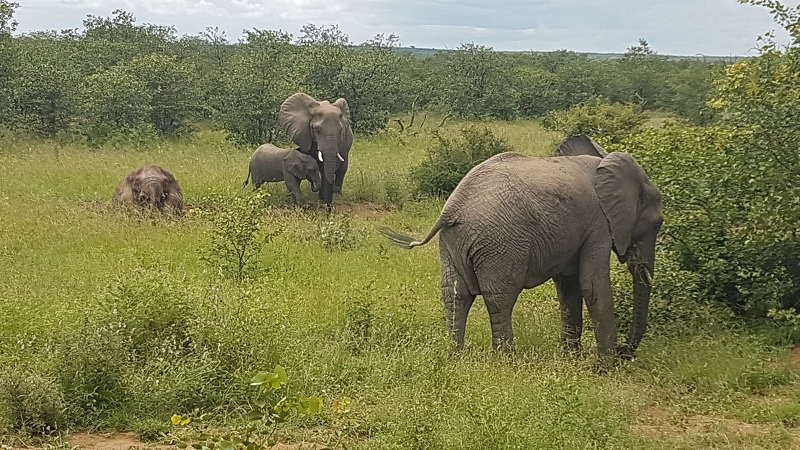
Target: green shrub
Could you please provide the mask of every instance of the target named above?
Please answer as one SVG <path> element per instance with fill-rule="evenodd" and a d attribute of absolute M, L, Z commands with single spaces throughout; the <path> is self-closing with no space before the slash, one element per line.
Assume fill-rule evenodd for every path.
<path fill-rule="evenodd" d="M 329 217 L 327 220 L 317 223 L 317 235 L 327 250 L 347 250 L 355 248 L 363 242 L 367 235 L 366 229 L 359 227 L 355 227 L 349 217 L 342 215 Z"/>
<path fill-rule="evenodd" d="M 127 395 L 123 374 L 127 356 L 124 340 L 124 324 L 112 324 L 98 325 L 85 319 L 82 325 L 61 337 L 57 352 L 57 367 L 59 382 L 63 390 L 70 422 L 89 426 L 101 417 L 105 417 L 125 400 Z"/>
<path fill-rule="evenodd" d="M 271 195 L 264 190 L 257 190 L 245 196 L 237 196 L 226 199 L 214 193 L 200 203 L 219 205 L 221 209 L 192 210 L 199 215 L 211 218 L 213 226 L 209 232 L 210 244 L 204 251 L 201 259 L 209 264 L 221 274 L 240 280 L 256 274 L 259 269 L 259 255 L 264 245 L 272 240 L 279 230 L 265 232 L 262 226 L 261 215 L 265 207 L 265 199 Z"/>
<path fill-rule="evenodd" d="M 671 128 L 661 131 L 649 131 L 625 140 L 620 147 L 634 155 L 661 191 L 664 203 L 665 220 L 661 235 L 661 245 L 669 251 L 681 270 L 695 273 L 697 283 L 686 287 L 695 291 L 697 299 L 712 299 L 723 303 L 739 314 L 754 317 L 765 317 L 770 309 L 784 309 L 800 306 L 800 243 L 795 230 L 800 218 L 800 206 L 790 199 L 800 198 L 797 186 L 788 183 L 784 175 L 762 159 L 757 165 L 749 131 L 733 128 L 713 127 L 697 128 Z"/>
<path fill-rule="evenodd" d="M 471 126 L 460 129 L 460 136 L 451 137 L 436 133 L 437 142 L 435 146 L 429 150 L 427 160 L 411 169 L 411 181 L 417 193 L 432 196 L 447 196 L 453 191 L 464 176 L 474 167 L 494 155 L 513 150 L 506 140 L 497 136 L 487 126 Z"/>
<path fill-rule="evenodd" d="M 614 142 L 618 142 L 626 136 L 636 133 L 649 118 L 646 114 L 642 112 L 640 106 L 632 104 L 608 104 L 601 99 L 593 103 L 576 106 L 566 111 L 551 111 L 544 117 L 542 124 L 545 129 L 562 132 L 567 136 L 584 134 L 598 138 L 608 137 Z"/>
<path fill-rule="evenodd" d="M 11 369 L 0 372 L 0 412 L 8 416 L 7 418 L 13 428 L 17 431 L 26 433 L 39 434 L 55 431 L 61 422 L 64 399 L 60 386 L 54 381 L 34 372 L 27 372 Z"/>

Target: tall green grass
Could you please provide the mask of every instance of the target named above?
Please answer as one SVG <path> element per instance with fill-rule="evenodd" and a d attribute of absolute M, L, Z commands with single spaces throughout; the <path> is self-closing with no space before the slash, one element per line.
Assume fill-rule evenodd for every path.
<path fill-rule="evenodd" d="M 225 207 L 207 203 L 209 191 L 225 196 L 248 195 L 242 187 L 251 150 L 233 148 L 218 133 L 202 132 L 192 140 L 139 149 L 88 148 L 6 137 L 0 148 L 0 377 L 28 377 L 27 388 L 45 396 L 59 385 L 65 408 L 59 420 L 61 429 L 134 430 L 149 439 L 171 432 L 169 416 L 198 410 L 216 412 L 217 427 L 238 427 L 255 392 L 246 383 L 251 375 L 279 364 L 287 368 L 293 391 L 325 398 L 325 411 L 315 419 L 296 418 L 278 428 L 283 442 L 328 442 L 354 448 L 787 448 L 796 445 L 798 370 L 766 330 L 747 330 L 725 322 L 689 329 L 669 322 L 650 331 L 636 360 L 607 375 L 595 373 L 591 329 L 585 333 L 586 357 L 572 358 L 558 353 L 559 315 L 554 289 L 550 283 L 522 294 L 514 312 L 516 351 L 513 355 L 491 352 L 488 313 L 478 300 L 469 318 L 465 351 L 452 354 L 440 298 L 438 253 L 435 243 L 409 252 L 390 246 L 373 229 L 384 224 L 421 235 L 435 222 L 443 199 L 409 199 L 408 168 L 423 158 L 432 142 L 432 128 L 405 134 L 392 129 L 372 137 L 356 139 L 343 197 L 336 199 L 338 212 L 283 206 L 285 188 L 279 184 L 266 187 L 273 195 L 263 215 L 264 226 L 277 235 L 257 257 L 261 270 L 241 283 L 221 275 L 199 258 L 209 247 L 210 221 L 190 211 L 182 218 L 164 218 L 120 212 L 109 202 L 117 181 L 131 170 L 151 162 L 162 165 L 178 177 L 190 208 Z M 558 139 L 534 122 L 488 123 L 517 150 L 530 155 L 550 154 Z M 655 437 L 637 426 L 660 426 L 669 431 L 694 416 L 756 424 L 758 432 L 742 436 L 724 426 L 693 437 L 681 432 Z M 17 436 L 9 411 L 21 405 L 0 394 L 0 443 Z M 346 425 L 329 409 L 332 402 L 345 396 L 353 401 Z M 341 231 L 353 237 L 343 240 L 321 230 Z M 667 419 L 647 415 L 654 409 L 668 411 Z M 456 132 L 462 124 L 449 121 L 444 132 Z M 35 417 L 36 403 L 21 409 Z M 390 196 L 406 196 L 401 208 Z M 306 203 L 314 197 L 304 186 Z"/>

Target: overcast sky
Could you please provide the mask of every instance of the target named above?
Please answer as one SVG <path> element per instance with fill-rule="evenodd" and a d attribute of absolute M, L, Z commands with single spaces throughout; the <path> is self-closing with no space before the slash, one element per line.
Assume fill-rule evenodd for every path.
<path fill-rule="evenodd" d="M 434 48 L 455 48 L 466 42 L 490 46 L 497 50 L 524 50 L 547 51 L 565 49 L 580 52 L 600 52 L 621 53 L 644 37 L 657 53 L 676 55 L 753 55 L 757 36 L 774 29 L 779 42 L 788 43 L 788 37 L 784 30 L 775 24 L 766 8 L 740 4 L 734 0 L 443 0 L 85 0 L 15 0 L 22 5 L 14 15 L 20 24 L 18 32 L 51 29 L 83 28 L 81 23 L 87 14 L 110 16 L 113 10 L 119 8 L 134 13 L 138 23 L 174 25 L 180 34 L 196 34 L 208 26 L 216 26 L 225 31 L 229 40 L 238 41 L 244 29 L 280 29 L 297 36 L 302 25 L 310 23 L 322 26 L 338 25 L 357 44 L 379 33 L 393 33 L 401 37 L 401 45 Z"/>

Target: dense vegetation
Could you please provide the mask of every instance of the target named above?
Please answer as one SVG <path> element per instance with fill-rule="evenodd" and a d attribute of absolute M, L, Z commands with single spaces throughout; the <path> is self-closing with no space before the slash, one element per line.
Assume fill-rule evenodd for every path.
<path fill-rule="evenodd" d="M 789 448 L 800 445 L 800 369 L 796 345 L 800 339 L 800 179 L 800 11 L 771 0 L 750 0 L 768 7 L 796 41 L 783 49 L 764 36 L 760 56 L 727 64 L 658 56 L 643 40 L 620 58 L 601 60 L 567 51 L 505 54 L 475 44 L 421 58 L 399 50 L 396 36 L 381 36 L 355 47 L 338 28 L 307 25 L 297 39 L 283 32 L 251 30 L 234 44 L 213 28 L 197 36 L 178 37 L 171 27 L 137 24 L 128 12 L 86 19 L 83 31 L 43 32 L 13 37 L 15 4 L 0 0 L 0 282 L 0 443 L 7 445 L 68 430 L 134 430 L 142 439 L 199 440 L 198 429 L 227 438 L 212 444 L 223 449 L 240 437 L 259 442 L 316 442 L 339 448 Z M 565 134 L 588 133 L 608 150 L 632 152 L 663 193 L 666 219 L 659 246 L 649 332 L 636 359 L 611 373 L 597 374 L 593 367 L 593 334 L 584 332 L 585 357 L 568 357 L 557 352 L 560 318 L 552 284 L 524 292 L 515 310 L 516 352 L 512 355 L 491 353 L 487 310 L 479 303 L 470 315 L 465 352 L 453 356 L 442 318 L 436 246 L 404 251 L 390 246 L 372 230 L 385 225 L 421 236 L 434 223 L 445 196 L 473 165 L 495 153 L 510 150 L 540 156 L 550 154 Z M 325 99 L 347 98 L 356 132 L 350 171 L 333 215 L 309 207 L 285 208 L 285 187 L 275 184 L 256 194 L 240 189 L 253 144 L 287 141 L 274 120 L 281 101 L 298 89 Z M 171 218 L 118 211 L 109 202 L 114 186 L 131 168 L 159 163 L 179 177 L 188 206 L 185 218 Z M 615 264 L 612 275 L 621 325 L 630 321 L 631 286 L 624 267 Z M 47 445 L 70 448 L 56 438 Z"/>
<path fill-rule="evenodd" d="M 175 136 L 190 133 L 194 125 L 205 120 L 226 131 L 232 140 L 248 145 L 286 140 L 276 128 L 276 114 L 281 101 L 298 90 L 323 99 L 347 98 L 355 133 L 372 133 L 385 127 L 390 114 L 422 109 L 465 118 L 502 118 L 535 117 L 597 99 L 634 104 L 646 109 L 668 111 L 699 125 L 714 120 L 714 114 L 704 106 L 713 78 L 721 73 L 724 63 L 696 59 L 671 59 L 657 54 L 643 41 L 632 47 L 622 58 L 599 60 L 569 51 L 506 54 L 473 43 L 425 58 L 398 51 L 399 37 L 380 35 L 355 47 L 338 27 L 305 26 L 296 38 L 282 31 L 250 29 L 235 43 L 217 29 L 209 28 L 199 35 L 179 37 L 173 27 L 137 23 L 131 14 L 117 9 L 111 17 L 88 16 L 81 30 L 41 31 L 10 38 L 15 25 L 9 21 L 0 51 L 0 86 L 4 100 L 0 107 L 0 125 L 63 141 L 97 143 L 150 140 L 158 136 Z"/>

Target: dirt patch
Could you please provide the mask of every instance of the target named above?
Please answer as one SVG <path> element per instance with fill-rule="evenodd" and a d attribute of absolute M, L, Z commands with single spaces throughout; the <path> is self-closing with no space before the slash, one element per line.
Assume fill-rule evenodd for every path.
<path fill-rule="evenodd" d="M 737 420 L 713 416 L 699 415 L 678 418 L 662 409 L 652 407 L 645 410 L 645 416 L 650 423 L 631 425 L 631 432 L 655 440 L 673 440 L 688 439 L 695 441 L 699 439 L 707 442 L 720 438 L 726 441 L 730 438 L 734 437 L 746 442 L 756 442 L 761 438 L 783 431 L 788 431 L 794 442 L 800 444 L 800 434 L 783 428 L 764 424 L 753 424 Z"/>
<path fill-rule="evenodd" d="M 800 371 L 800 345 L 790 350 L 787 360 L 787 364 L 789 368 L 796 371 Z"/>
<path fill-rule="evenodd" d="M 380 219 L 392 212 L 375 204 L 359 202 L 360 203 L 334 203 L 334 212 L 370 219 Z"/>
<path fill-rule="evenodd" d="M 167 449 L 174 448 L 166 445 L 150 444 L 142 442 L 132 433 L 97 434 L 83 433 L 76 433 L 71 435 L 68 440 L 70 447 L 76 447 L 87 450 L 118 450 L 141 449 Z"/>
<path fill-rule="evenodd" d="M 68 443 L 71 448 L 77 448 L 85 450 L 128 450 L 137 449 L 160 450 L 174 449 L 178 447 L 167 445 L 141 442 L 134 433 L 91 434 L 89 433 L 76 433 L 69 436 Z M 286 444 L 278 443 L 271 447 L 270 450 L 313 450 L 323 447 L 319 444 L 303 442 L 295 444 Z"/>

